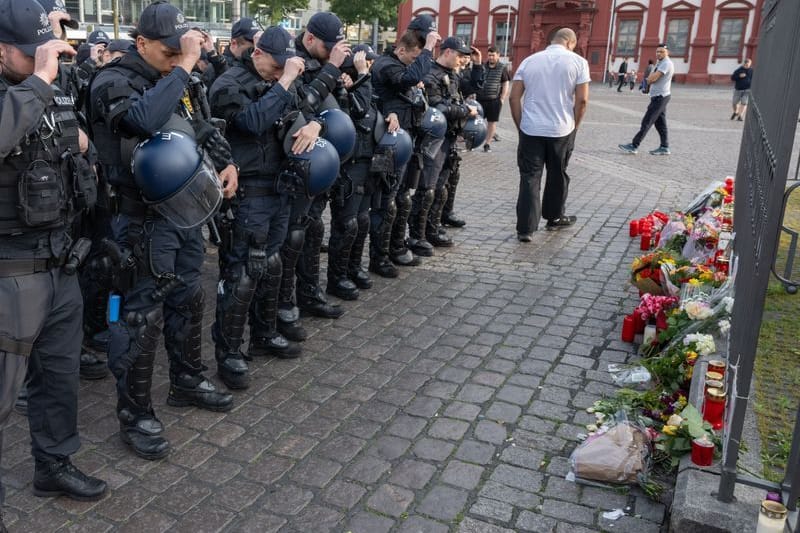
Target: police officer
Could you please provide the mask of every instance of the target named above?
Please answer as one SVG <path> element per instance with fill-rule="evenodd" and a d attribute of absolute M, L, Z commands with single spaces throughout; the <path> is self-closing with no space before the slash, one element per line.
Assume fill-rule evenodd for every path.
<path fill-rule="evenodd" d="M 348 93 L 348 104 L 350 116 L 355 124 L 356 140 L 354 152 L 350 158 L 342 164 L 340 175 L 333 187 L 331 197 L 331 231 L 328 250 L 327 292 L 345 300 L 358 299 L 359 289 L 369 289 L 372 285 L 369 275 L 361 268 L 361 258 L 370 223 L 369 208 L 372 192 L 375 188 L 371 166 L 377 140 L 386 129 L 386 123 L 374 104 L 372 87 L 369 78 L 369 65 L 377 56 L 369 45 L 359 45 L 353 48 L 354 54 L 346 59 L 342 66 L 344 86 Z M 395 114 L 391 118 L 391 126 L 393 131 L 399 128 Z"/>
<path fill-rule="evenodd" d="M 246 51 L 252 51 L 254 48 L 254 39 L 257 33 L 264 30 L 260 24 L 252 18 L 242 17 L 233 24 L 231 32 L 231 42 L 224 54 L 228 62 L 232 65 L 234 62 L 239 60 Z"/>
<path fill-rule="evenodd" d="M 77 428 L 78 368 L 81 338 L 81 296 L 75 272 L 87 249 L 84 240 L 73 244 L 68 232 L 72 217 L 80 210 L 90 207 L 95 195 L 95 176 L 83 155 L 88 149 L 88 137 L 81 131 L 71 102 L 53 84 L 58 72 L 60 54 L 74 55 L 74 50 L 66 43 L 54 39 L 50 23 L 41 5 L 32 0 L 0 0 L 0 132 L 0 256 L 0 378 L 0 429 L 4 425 L 27 370 L 29 395 L 28 416 L 35 467 L 33 490 L 37 496 L 63 496 L 89 500 L 101 498 L 108 486 L 102 480 L 88 476 L 72 465 L 69 458 L 80 446 Z M 4 494 L 0 485 L 0 504 Z"/>
<path fill-rule="evenodd" d="M 480 61 L 480 53 L 477 49 L 468 47 L 459 37 L 449 37 L 441 43 L 440 54 L 424 81 L 429 104 L 442 112 L 448 121 L 447 135 L 435 153 L 424 152 L 422 174 L 413 199 L 412 212 L 409 218 L 409 246 L 419 255 L 433 255 L 433 246 L 452 246 L 452 240 L 444 232 L 440 232 L 442 211 L 446 197 L 446 186 L 450 165 L 446 165 L 448 158 L 452 158 L 451 150 L 467 117 L 477 115 L 477 107 L 464 104 L 459 87 L 459 77 L 456 71 L 464 57 L 475 55 L 470 80 L 474 86 L 481 86 L 483 82 L 483 67 Z M 465 92 L 476 92 L 465 87 Z"/>
<path fill-rule="evenodd" d="M 112 222 L 121 267 L 117 277 L 124 293 L 124 303 L 119 322 L 113 324 L 109 353 L 109 365 L 117 380 L 118 401 L 117 408 L 121 438 L 138 455 L 147 459 L 161 458 L 168 453 L 169 444 L 162 435 L 163 427 L 155 415 L 150 398 L 150 388 L 156 344 L 162 330 L 170 363 L 170 386 L 167 403 L 174 406 L 194 406 L 215 411 L 228 411 L 232 406 L 232 395 L 220 393 L 202 374 L 201 341 L 204 294 L 200 281 L 204 250 L 202 233 L 199 226 L 184 230 L 148 207 L 131 172 L 132 147 L 163 129 L 178 129 L 194 136 L 213 161 L 225 186 L 225 196 L 233 196 L 237 183 L 237 171 L 230 158 L 229 146 L 220 132 L 198 117 L 197 110 L 203 103 L 193 102 L 187 87 L 190 73 L 200 55 L 201 45 L 209 36 L 196 30 L 190 30 L 182 12 L 168 3 L 157 1 L 144 8 L 134 33 L 136 48 L 98 73 L 91 86 L 90 97 L 94 141 L 98 148 L 103 171 L 116 192 L 116 214 Z"/>
<path fill-rule="evenodd" d="M 293 39 L 284 28 L 273 26 L 264 31 L 251 54 L 246 54 L 212 86 L 209 96 L 212 114 L 227 121 L 226 135 L 230 143 L 234 157 L 240 166 L 239 186 L 232 230 L 220 252 L 221 280 L 217 295 L 216 320 L 213 328 L 219 376 L 230 389 L 242 389 L 249 385 L 247 364 L 240 350 L 246 319 L 250 316 L 250 355 L 276 355 L 283 358 L 299 357 L 300 349 L 296 343 L 288 341 L 277 332 L 277 299 L 282 271 L 280 248 L 286 237 L 290 210 L 289 193 L 278 181 L 280 169 L 286 157 L 279 135 L 282 125 L 280 120 L 297 107 L 294 81 L 304 70 L 304 61 L 296 56 Z M 297 147 L 305 151 L 308 145 Z"/>
<path fill-rule="evenodd" d="M 281 332 L 288 340 L 301 341 L 305 339 L 306 332 L 299 323 L 299 308 L 309 314 L 325 318 L 337 318 L 343 314 L 341 307 L 329 303 L 319 283 L 320 253 L 324 232 L 322 217 L 327 201 L 327 194 L 310 200 L 298 195 L 293 199 L 287 238 L 281 250 L 283 273 L 279 302 L 278 325 Z M 324 105 L 336 106 L 329 96 L 336 87 L 341 75 L 340 67 L 350 52 L 350 46 L 344 39 L 342 22 L 333 14 L 328 12 L 319 12 L 312 16 L 305 30 L 295 40 L 297 55 L 305 60 L 305 69 L 297 84 L 301 108 L 309 122 L 304 128 L 304 135 L 319 136 L 321 124 L 313 120 L 314 114 L 322 110 Z M 296 296 L 297 308 L 294 304 L 295 282 L 295 270 L 297 279 Z"/>
<path fill-rule="evenodd" d="M 415 105 L 413 98 L 414 91 L 428 73 L 433 63 L 433 50 L 440 38 L 433 18 L 428 15 L 421 15 L 412 20 L 407 31 L 399 37 L 394 49 L 377 59 L 372 69 L 372 83 L 381 110 L 386 117 L 396 116 L 400 127 L 413 134 L 426 107 L 420 92 Z M 409 266 L 418 264 L 419 260 L 406 247 L 406 225 L 411 208 L 411 194 L 405 174 L 412 171 L 413 159 L 407 170 L 394 177 L 383 189 L 379 198 L 375 198 L 371 209 L 370 270 L 384 277 L 397 277 L 398 272 L 394 265 Z"/>

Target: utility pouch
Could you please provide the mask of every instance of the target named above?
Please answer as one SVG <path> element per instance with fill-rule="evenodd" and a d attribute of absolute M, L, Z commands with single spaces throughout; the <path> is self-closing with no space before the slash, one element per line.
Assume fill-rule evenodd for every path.
<path fill-rule="evenodd" d="M 94 207 L 97 202 L 98 192 L 97 182 L 95 173 L 87 160 L 83 157 L 68 151 L 62 155 L 62 167 L 65 176 L 71 176 L 73 185 L 73 190 L 74 206 L 77 211 L 85 210 Z"/>
<path fill-rule="evenodd" d="M 393 150 L 390 147 L 385 149 L 376 149 L 372 157 L 370 165 L 370 172 L 379 174 L 388 173 L 395 173 L 394 163 L 395 159 Z"/>
<path fill-rule="evenodd" d="M 418 153 L 414 153 L 409 162 L 409 166 L 406 175 L 406 188 L 411 189 L 417 189 L 423 166 L 422 161 L 422 154 Z"/>
<path fill-rule="evenodd" d="M 24 224 L 30 227 L 44 226 L 56 223 L 62 220 L 66 207 L 66 200 L 63 182 L 57 172 L 46 161 L 38 160 L 31 163 L 29 167 L 21 173 L 18 183 L 19 215 Z"/>

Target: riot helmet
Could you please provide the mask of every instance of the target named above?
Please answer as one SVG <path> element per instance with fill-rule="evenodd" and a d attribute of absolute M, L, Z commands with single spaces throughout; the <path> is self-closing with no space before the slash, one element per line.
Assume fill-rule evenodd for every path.
<path fill-rule="evenodd" d="M 424 114 L 420 128 L 423 134 L 427 135 L 433 138 L 439 139 L 444 138 L 447 130 L 447 120 L 441 111 L 433 107 L 428 107 Z"/>
<path fill-rule="evenodd" d="M 393 157 L 395 172 L 399 172 L 409 161 L 413 152 L 413 142 L 409 134 L 404 129 L 399 129 L 394 132 L 388 132 L 384 133 L 376 147 L 376 151 L 381 151 L 390 152 Z"/>
<path fill-rule="evenodd" d="M 183 131 L 166 130 L 157 133 L 137 145 L 133 152 L 131 164 L 135 182 L 141 191 L 144 202 L 178 228 L 185 229 L 193 228 L 206 222 L 218 209 L 222 201 L 222 190 L 220 180 L 212 164 L 204 155 L 202 148 L 198 146 L 193 137 Z"/>
<path fill-rule="evenodd" d="M 468 98 L 470 99 L 466 99 L 464 103 L 469 106 L 475 107 L 477 110 L 478 115 L 482 117 L 486 117 L 485 116 L 484 110 L 482 106 L 477 100 L 473 98 Z"/>
<path fill-rule="evenodd" d="M 339 172 L 340 160 L 337 151 L 332 143 L 323 138 L 319 138 L 314 143 L 312 151 L 305 151 L 299 154 L 289 153 L 285 168 L 280 178 L 283 186 L 292 191 L 303 190 L 308 197 L 314 197 L 327 191 L 333 184 Z"/>
<path fill-rule="evenodd" d="M 485 119 L 479 115 L 468 119 L 465 124 L 462 131 L 462 135 L 464 139 L 466 148 L 469 150 L 478 147 L 483 144 L 487 136 L 487 128 Z"/>
<path fill-rule="evenodd" d="M 339 109 L 326 109 L 317 115 L 317 117 L 323 125 L 321 136 L 332 144 L 335 148 L 341 161 L 346 161 L 352 154 L 354 150 L 356 142 L 356 132 L 355 127 L 351 119 L 346 113 Z"/>

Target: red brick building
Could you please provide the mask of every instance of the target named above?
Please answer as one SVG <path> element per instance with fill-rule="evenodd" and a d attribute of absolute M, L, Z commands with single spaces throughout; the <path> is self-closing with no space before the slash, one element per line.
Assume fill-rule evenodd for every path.
<path fill-rule="evenodd" d="M 729 83 L 729 76 L 746 56 L 755 59 L 763 0 L 406 0 L 399 8 L 399 27 L 404 28 L 415 15 L 425 13 L 434 15 L 443 36 L 458 35 L 484 51 L 493 43 L 513 66 L 529 55 L 546 47 L 554 31 L 565 26 L 572 28 L 578 36 L 576 51 L 588 60 L 593 80 L 601 80 L 607 65 L 615 71 L 623 57 L 628 57 L 630 68 L 643 71 L 648 59 L 655 59 L 655 47 L 662 42 L 668 42 L 676 71 L 676 80 L 692 83 Z"/>

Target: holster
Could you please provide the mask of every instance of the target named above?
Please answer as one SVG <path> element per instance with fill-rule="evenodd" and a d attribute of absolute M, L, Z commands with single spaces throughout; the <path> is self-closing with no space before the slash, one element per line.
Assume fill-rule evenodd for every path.
<path fill-rule="evenodd" d="M 408 169 L 406 175 L 406 187 L 409 189 L 417 189 L 423 166 L 423 158 L 422 154 L 418 152 L 414 152 L 408 164 Z"/>

